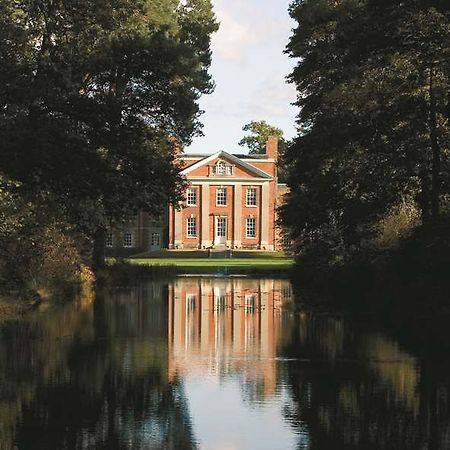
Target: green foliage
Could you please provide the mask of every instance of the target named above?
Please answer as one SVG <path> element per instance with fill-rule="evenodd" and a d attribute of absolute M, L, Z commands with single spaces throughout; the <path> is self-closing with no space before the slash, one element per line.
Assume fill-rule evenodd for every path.
<path fill-rule="evenodd" d="M 249 154 L 264 154 L 266 151 L 266 142 L 269 137 L 274 136 L 282 140 L 283 136 L 283 130 L 268 124 L 265 120 L 253 121 L 243 126 L 243 131 L 249 133 L 248 135 L 243 137 L 239 143 L 240 146 L 245 146 L 249 148 Z"/>
<path fill-rule="evenodd" d="M 375 245 L 379 248 L 384 249 L 388 249 L 396 247 L 400 243 L 401 239 L 406 237 L 410 231 L 417 227 L 420 223 L 420 213 L 416 204 L 409 199 L 404 199 L 400 204 L 393 207 L 380 221 L 377 225 L 378 231 L 375 241 Z"/>
<path fill-rule="evenodd" d="M 52 290 L 80 281 L 82 259 L 73 238 L 73 231 L 69 225 L 64 222 L 56 209 L 50 210 L 50 201 L 43 196 L 35 198 L 33 202 L 28 201 L 22 194 L 22 187 L 17 183 L 11 182 L 0 176 L 0 283 L 2 290 L 16 288 L 37 291 L 42 289 Z"/>
<path fill-rule="evenodd" d="M 217 29 L 210 0 L 190 0 L 180 5 L 176 0 L 115 0 L 111 2 L 84 0 L 65 2 L 27 0 L 19 3 L 9 0 L 0 0 L 0 144 L 0 169 L 11 178 L 19 181 L 32 192 L 48 191 L 70 222 L 80 231 L 92 237 L 109 224 L 124 220 L 141 208 L 157 216 L 169 201 L 175 202 L 180 198 L 183 185 L 175 159 L 179 146 L 190 142 L 192 136 L 201 132 L 200 113 L 197 101 L 202 94 L 211 92 L 213 84 L 208 73 L 210 62 L 210 34 Z"/>
<path fill-rule="evenodd" d="M 291 14 L 298 24 L 288 46 L 288 53 L 300 61 L 289 78 L 297 87 L 300 112 L 298 118 L 300 133 L 285 154 L 290 192 L 281 213 L 282 221 L 296 241 L 303 254 L 320 255 L 326 263 L 340 262 L 371 240 L 376 232 L 376 224 L 405 197 L 411 197 L 419 206 L 423 225 L 434 222 L 448 213 L 445 206 L 450 188 L 448 176 L 450 131 L 448 119 L 448 97 L 450 90 L 450 15 L 448 6 L 445 2 L 413 0 L 409 2 L 368 0 L 356 1 L 298 0 L 291 5 Z"/>

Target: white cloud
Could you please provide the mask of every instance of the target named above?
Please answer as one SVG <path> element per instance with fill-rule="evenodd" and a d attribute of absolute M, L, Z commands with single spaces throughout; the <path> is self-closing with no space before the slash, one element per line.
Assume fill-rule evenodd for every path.
<path fill-rule="evenodd" d="M 286 83 L 281 77 L 274 77 L 264 80 L 254 92 L 247 104 L 246 109 L 254 116 L 262 119 L 266 117 L 276 117 L 280 118 L 293 117 L 296 113 L 296 107 L 291 105 L 296 99 L 296 90 L 294 85 Z"/>
<path fill-rule="evenodd" d="M 236 62 L 243 62 L 248 52 L 253 48 L 270 39 L 274 33 L 286 29 L 286 24 L 284 21 L 276 20 L 261 8 L 254 2 L 248 0 L 244 2 L 237 0 L 217 0 L 215 10 L 218 19 L 220 23 L 220 27 L 217 33 L 212 37 L 212 47 L 213 53 L 218 55 L 225 60 Z"/>
<path fill-rule="evenodd" d="M 247 51 L 264 40 L 265 36 L 258 30 L 253 30 L 246 24 L 240 21 L 229 13 L 223 12 L 217 13 L 220 23 L 219 31 L 212 37 L 212 44 L 213 54 L 216 54 L 226 60 L 237 62 L 243 61 Z"/>

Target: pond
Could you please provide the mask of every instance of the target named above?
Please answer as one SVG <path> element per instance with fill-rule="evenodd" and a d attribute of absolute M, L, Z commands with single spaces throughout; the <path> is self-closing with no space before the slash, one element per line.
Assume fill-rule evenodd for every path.
<path fill-rule="evenodd" d="M 43 306 L 19 320 L 2 324 L 0 330 L 0 450 L 129 449 L 283 450 L 296 449 L 336 450 L 345 449 L 450 449 L 450 369 L 447 316 L 441 316 L 431 323 L 429 318 L 386 323 L 373 317 L 329 314 L 305 305 L 299 309 L 289 280 L 275 279 L 180 277 L 168 282 L 146 280 L 129 287 L 58 306 Z"/>

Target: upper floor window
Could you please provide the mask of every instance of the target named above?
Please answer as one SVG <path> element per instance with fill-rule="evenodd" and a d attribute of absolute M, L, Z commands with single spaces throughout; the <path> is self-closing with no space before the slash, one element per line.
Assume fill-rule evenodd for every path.
<path fill-rule="evenodd" d="M 226 206 L 227 204 L 227 189 L 225 188 L 218 188 L 216 192 L 216 206 Z"/>
<path fill-rule="evenodd" d="M 257 206 L 257 193 L 255 188 L 248 188 L 246 192 L 246 206 Z"/>
<path fill-rule="evenodd" d="M 132 232 L 125 232 L 123 236 L 123 247 L 128 248 L 132 248 L 134 245 L 134 237 Z"/>
<path fill-rule="evenodd" d="M 188 238 L 193 238 L 197 237 L 197 225 L 196 218 L 194 217 L 191 217 L 187 218 L 187 229 L 186 234 Z"/>
<path fill-rule="evenodd" d="M 254 218 L 247 218 L 246 221 L 246 237 L 249 238 L 255 238 L 256 236 L 256 219 Z"/>
<path fill-rule="evenodd" d="M 197 189 L 195 188 L 190 188 L 188 189 L 187 190 L 187 206 L 196 206 L 197 204 Z"/>

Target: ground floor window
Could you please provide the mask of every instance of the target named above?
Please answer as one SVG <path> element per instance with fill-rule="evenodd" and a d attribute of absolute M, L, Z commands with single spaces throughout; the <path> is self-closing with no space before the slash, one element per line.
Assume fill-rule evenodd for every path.
<path fill-rule="evenodd" d="M 128 248 L 132 248 L 134 245 L 134 240 L 133 233 L 131 232 L 125 232 L 123 236 L 123 247 Z"/>
<path fill-rule="evenodd" d="M 290 248 L 292 243 L 289 235 L 283 235 L 281 240 L 282 246 L 284 249 L 288 249 Z"/>
<path fill-rule="evenodd" d="M 151 245 L 155 247 L 159 247 L 160 245 L 160 233 L 154 232 L 152 233 L 151 234 Z"/>
<path fill-rule="evenodd" d="M 111 232 L 107 232 L 106 237 L 106 247 L 111 248 L 112 248 L 114 243 L 113 240 L 113 233 Z"/>
<path fill-rule="evenodd" d="M 187 220 L 187 237 L 189 238 L 193 238 L 197 237 L 197 227 L 196 218 L 194 217 L 189 217 Z"/>
<path fill-rule="evenodd" d="M 256 295 L 254 294 L 246 294 L 245 297 L 245 311 L 248 313 L 252 313 L 255 311 L 256 305 Z"/>
<path fill-rule="evenodd" d="M 186 299 L 186 308 L 188 313 L 190 313 L 194 311 L 195 310 L 196 302 L 196 295 L 194 294 L 187 294 Z"/>
<path fill-rule="evenodd" d="M 255 238 L 256 236 L 256 219 L 254 218 L 247 218 L 246 221 L 246 237 L 249 238 Z"/>

